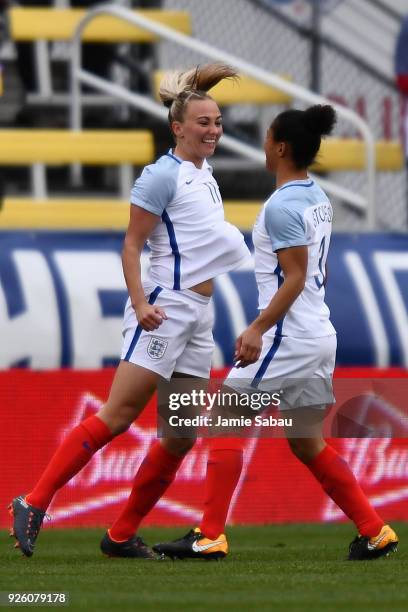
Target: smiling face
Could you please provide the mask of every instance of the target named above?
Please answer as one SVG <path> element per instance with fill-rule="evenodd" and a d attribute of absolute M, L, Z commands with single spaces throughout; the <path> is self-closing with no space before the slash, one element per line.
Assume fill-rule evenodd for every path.
<path fill-rule="evenodd" d="M 185 110 L 183 121 L 173 121 L 172 125 L 172 129 L 176 139 L 176 145 L 175 154 L 185 160 L 190 161 L 199 166 L 201 166 L 203 159 L 209 157 L 214 154 L 216 146 L 223 132 L 221 114 L 217 104 L 214 100 L 210 99 L 193 100 L 187 103 Z"/>

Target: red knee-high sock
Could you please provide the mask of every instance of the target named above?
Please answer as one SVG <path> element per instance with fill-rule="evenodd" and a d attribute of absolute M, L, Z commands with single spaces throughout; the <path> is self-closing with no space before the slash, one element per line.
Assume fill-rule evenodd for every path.
<path fill-rule="evenodd" d="M 97 416 L 93 415 L 82 422 L 69 433 L 56 451 L 42 475 L 32 491 L 26 496 L 26 500 L 36 508 L 46 510 L 57 490 L 65 484 L 86 465 L 96 451 L 102 447 L 114 437 L 105 423 Z"/>
<path fill-rule="evenodd" d="M 137 530 L 141 521 L 155 505 L 173 481 L 184 458 L 170 453 L 157 441 L 149 450 L 138 470 L 133 483 L 132 491 L 125 507 L 118 518 L 109 530 L 110 537 L 116 541 L 124 541 L 132 537 Z"/>
<path fill-rule="evenodd" d="M 355 524 L 360 534 L 368 537 L 372 537 L 378 534 L 385 523 L 379 516 L 369 502 L 348 465 L 332 446 L 326 445 L 324 449 L 306 466 L 320 483 L 323 489 L 340 508 Z"/>
<path fill-rule="evenodd" d="M 207 465 L 207 470 L 205 486 L 205 492 L 204 511 L 201 523 L 199 527 L 201 532 L 208 538 L 215 539 L 224 532 L 230 503 L 241 474 L 243 462 L 243 448 L 244 440 L 239 438 L 221 438 L 212 440 Z"/>

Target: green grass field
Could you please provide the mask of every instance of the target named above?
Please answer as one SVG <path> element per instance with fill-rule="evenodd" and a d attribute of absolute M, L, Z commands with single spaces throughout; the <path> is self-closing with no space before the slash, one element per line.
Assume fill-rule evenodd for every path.
<path fill-rule="evenodd" d="M 300 525 L 257 527 L 233 527 L 228 532 L 231 554 L 223 562 L 181 561 L 136 561 L 106 558 L 99 553 L 99 542 L 103 530 L 46 530 L 41 533 L 34 558 L 26 559 L 12 548 L 12 540 L 5 531 L 1 531 L 0 564 L 0 591 L 35 591 L 70 592 L 69 609 L 112 610 L 224 610 L 300 610 L 304 611 L 335 610 L 408 610 L 408 556 L 404 544 L 408 539 L 408 523 L 395 525 L 403 544 L 396 555 L 373 562 L 346 562 L 347 545 L 354 536 L 352 525 Z M 182 535 L 186 529 L 145 529 L 141 533 L 148 543 L 153 543 Z"/>

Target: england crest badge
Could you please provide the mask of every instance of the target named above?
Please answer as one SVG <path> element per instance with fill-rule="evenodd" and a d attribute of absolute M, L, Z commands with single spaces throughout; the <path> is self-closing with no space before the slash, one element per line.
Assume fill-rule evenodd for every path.
<path fill-rule="evenodd" d="M 168 341 L 162 338 L 152 336 L 149 343 L 147 347 L 147 353 L 151 359 L 158 359 L 162 358 L 166 350 L 168 345 Z"/>

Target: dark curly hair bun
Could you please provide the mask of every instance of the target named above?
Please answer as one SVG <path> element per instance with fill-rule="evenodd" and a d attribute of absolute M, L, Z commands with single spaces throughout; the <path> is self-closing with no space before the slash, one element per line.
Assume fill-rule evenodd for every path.
<path fill-rule="evenodd" d="M 304 111 L 305 126 L 313 133 L 323 136 L 330 134 L 336 122 L 336 111 L 329 105 L 314 105 Z"/>

